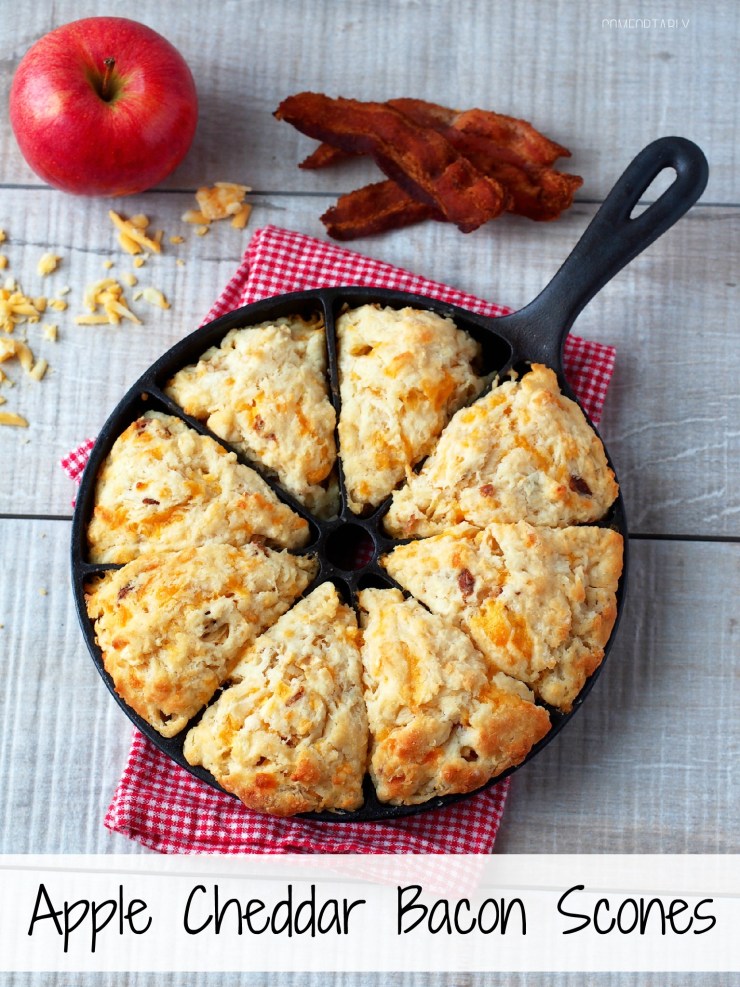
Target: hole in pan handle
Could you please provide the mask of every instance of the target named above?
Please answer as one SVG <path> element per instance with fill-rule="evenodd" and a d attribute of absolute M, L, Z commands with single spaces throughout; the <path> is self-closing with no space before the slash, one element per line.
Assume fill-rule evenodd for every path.
<path fill-rule="evenodd" d="M 616 183 L 571 253 L 550 282 L 530 304 L 512 315 L 496 320 L 495 329 L 514 345 L 516 358 L 545 364 L 560 372 L 562 368 L 562 348 L 567 334 L 578 315 L 595 294 L 628 263 L 673 225 L 699 199 L 707 183 L 708 165 L 705 156 L 698 146 L 684 138 L 674 136 L 658 139 L 644 148 L 634 159 Z M 638 201 L 662 170 L 675 169 L 676 178 L 657 200 L 635 218 L 630 217 Z"/>

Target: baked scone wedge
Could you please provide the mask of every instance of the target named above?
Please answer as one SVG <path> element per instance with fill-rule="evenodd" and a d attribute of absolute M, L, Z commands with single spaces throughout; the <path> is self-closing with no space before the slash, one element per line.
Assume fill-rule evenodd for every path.
<path fill-rule="evenodd" d="M 252 809 L 280 816 L 310 811 L 358 808 L 363 803 L 362 784 L 366 768 L 368 736 L 367 717 L 363 699 L 359 632 L 354 611 L 341 601 L 332 583 L 323 583 L 282 617 L 251 645 L 229 677 L 232 683 L 187 734 L 183 754 L 192 765 L 203 765 L 220 783 Z"/>
<path fill-rule="evenodd" d="M 166 385 L 166 393 L 191 416 L 206 423 L 209 428 L 252 461 L 263 465 L 285 489 L 319 517 L 331 517 L 338 512 L 339 496 L 335 473 L 336 448 L 334 435 L 336 415 L 328 392 L 325 332 L 323 320 L 318 317 L 310 321 L 294 316 L 228 332 L 219 346 L 208 349 L 197 363 L 179 370 Z"/>
<path fill-rule="evenodd" d="M 432 610 L 465 631 L 494 667 L 527 684 L 542 700 L 566 712 L 601 661 L 617 616 L 616 593 L 623 560 L 623 536 L 610 529 L 584 526 L 558 529 L 535 527 L 523 521 L 512 525 L 494 523 L 482 530 L 463 523 L 445 533 L 397 547 L 381 561 L 391 576 Z"/>
<path fill-rule="evenodd" d="M 618 495 L 618 487 L 606 460 L 603 445 L 576 403 L 561 394 L 554 371 L 536 363 L 520 380 L 501 383 L 472 405 L 457 412 L 443 432 L 435 448 L 417 475 L 393 495 L 393 501 L 385 520 L 385 529 L 393 536 L 405 538 L 436 534 L 464 520 L 482 528 L 492 521 L 511 523 L 522 519 L 536 525 L 558 527 L 601 520 Z"/>
<path fill-rule="evenodd" d="M 240 548 L 217 544 L 173 552 L 144 554 L 117 570 L 104 573 L 86 586 L 86 604 L 106 668 L 123 700 L 164 737 L 175 736 L 205 704 L 233 669 L 248 645 L 287 610 L 309 584 L 317 569 L 316 560 L 249 544 Z"/>
<path fill-rule="evenodd" d="M 237 457 L 208 436 L 202 436 L 177 417 L 150 410 L 131 424 L 116 440 L 97 475 L 94 508 L 87 534 L 90 560 L 97 563 L 127 563 L 144 552 L 174 550 L 211 543 L 227 543 L 238 547 L 256 539 L 273 547 L 300 548 L 309 539 L 309 523 L 277 498 L 266 482 L 253 470 L 237 462 Z"/>
<path fill-rule="evenodd" d="M 423 803 L 436 796 L 468 792 L 474 790 L 522 760 L 551 727 L 547 710 L 534 704 L 532 694 L 527 687 L 502 673 L 491 674 L 486 660 L 462 631 L 395 589 L 367 589 L 360 592 L 365 694 L 371 738 L 370 772 L 380 801 L 409 805 Z"/>
<path fill-rule="evenodd" d="M 456 327 L 454 322 L 433 312 L 407 307 L 401 310 L 369 304 L 343 313 L 337 321 L 338 354 L 341 406 L 338 429 L 340 453 L 350 509 L 357 514 L 380 504 L 401 481 L 411 476 L 413 466 L 430 453 L 440 433 L 455 412 L 482 390 L 484 382 L 472 369 L 480 355 L 480 347 L 468 333 Z"/>

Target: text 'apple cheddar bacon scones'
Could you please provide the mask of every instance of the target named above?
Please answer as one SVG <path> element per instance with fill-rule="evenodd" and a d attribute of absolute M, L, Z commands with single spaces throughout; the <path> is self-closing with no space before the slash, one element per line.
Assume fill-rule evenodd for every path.
<path fill-rule="evenodd" d="M 623 544 L 621 535 L 609 529 L 594 527 L 541 528 L 522 522 L 513 525 L 492 523 L 483 531 L 465 523 L 440 535 L 398 546 L 382 560 L 389 574 L 433 611 L 464 630 L 494 667 L 528 684 L 544 701 L 567 712 L 588 678 L 600 664 L 617 615 L 616 592 L 622 569 Z"/>
<path fill-rule="evenodd" d="M 395 494 L 384 525 L 391 535 L 404 538 L 436 534 L 464 520 L 483 528 L 490 521 L 509 522 L 525 520 L 534 524 L 557 527 L 600 520 L 617 497 L 618 489 L 601 443 L 577 404 L 560 393 L 555 372 L 536 363 L 520 380 L 502 383 L 472 405 L 457 412 L 419 473 Z"/>
<path fill-rule="evenodd" d="M 99 471 L 96 482 L 94 512 L 87 531 L 90 559 L 98 563 L 124 563 L 149 550 L 174 550 L 217 542 L 240 546 L 256 538 L 276 547 L 297 548 L 305 545 L 309 536 L 309 524 L 276 497 L 272 490 L 255 471 L 239 463 L 234 452 L 228 452 L 209 436 L 202 436 L 176 417 L 151 411 L 134 421 L 117 439 Z"/>
<path fill-rule="evenodd" d="M 359 644 L 360 636 L 354 611 L 340 600 L 334 585 L 325 582 L 283 616 L 248 649 L 229 677 L 232 683 L 187 735 L 183 752 L 189 763 L 204 765 L 225 789 L 237 795 L 248 807 L 280 816 L 309 811 L 358 808 L 363 803 L 362 784 L 365 772 L 368 736 L 366 711 L 362 695 L 362 670 Z"/>
<path fill-rule="evenodd" d="M 228 332 L 219 346 L 206 351 L 197 364 L 186 367 L 175 374 L 166 386 L 166 393 L 190 415 L 204 423 L 246 457 L 268 469 L 285 489 L 319 517 L 331 517 L 339 511 L 338 488 L 334 472 L 336 451 L 334 435 L 336 416 L 327 391 L 325 326 L 319 316 L 308 322 L 296 316 Z"/>
<path fill-rule="evenodd" d="M 371 737 L 370 771 L 379 800 L 400 804 L 420 804 L 436 796 L 472 791 L 524 759 L 534 745 L 548 732 L 551 723 L 545 709 L 536 705 L 528 688 L 503 674 L 493 674 L 484 658 L 460 630 L 394 589 L 367 589 L 359 593 L 364 640 L 363 657 L 365 692 Z"/>
<path fill-rule="evenodd" d="M 350 509 L 356 513 L 380 504 L 402 480 L 411 476 L 413 466 L 428 454 L 453 413 L 482 390 L 484 381 L 477 376 L 472 366 L 480 357 L 480 347 L 469 334 L 457 328 L 452 320 L 427 311 L 366 305 L 343 313 L 337 321 L 339 379 L 342 408 L 338 425 L 340 452 Z"/>
<path fill-rule="evenodd" d="M 164 737 L 173 737 L 205 705 L 241 657 L 245 647 L 282 615 L 309 584 L 317 569 L 315 559 L 299 557 L 249 544 L 240 548 L 215 544 L 181 551 L 142 555 L 118 570 L 104 573 L 87 586 L 86 603 L 107 672 L 124 701 Z"/>

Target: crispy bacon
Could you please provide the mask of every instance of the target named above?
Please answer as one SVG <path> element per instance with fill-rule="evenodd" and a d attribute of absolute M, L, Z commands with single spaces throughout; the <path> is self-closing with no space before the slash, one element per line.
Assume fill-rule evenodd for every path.
<path fill-rule="evenodd" d="M 371 235 L 411 225 L 435 216 L 434 211 L 427 205 L 411 198 L 394 181 L 388 180 L 363 187 L 340 197 L 321 217 L 329 235 L 340 241 Z"/>
<path fill-rule="evenodd" d="M 558 157 L 571 156 L 568 149 L 550 140 L 524 120 L 479 109 L 458 111 L 419 99 L 400 98 L 381 104 L 356 104 L 352 101 L 343 101 L 347 113 L 351 114 L 354 106 L 385 106 L 407 118 L 423 134 L 436 133 L 456 150 L 477 172 L 490 178 L 506 191 L 508 211 L 539 221 L 553 220 L 572 204 L 575 192 L 583 184 L 580 177 L 555 171 L 551 166 Z M 330 235 L 336 239 L 347 240 L 410 225 L 428 218 L 449 219 L 448 214 L 411 184 L 389 180 L 364 187 L 341 197 L 322 217 Z M 339 141 L 334 134 L 301 163 L 301 168 L 320 168 L 365 152 L 360 139 Z M 306 94 L 300 94 L 292 107 L 294 125 L 308 133 L 298 122 Z M 406 147 L 404 154 L 411 155 L 414 147 Z M 393 169 L 385 168 L 386 174 L 393 174 Z M 371 119 L 363 118 L 369 126 Z"/>
<path fill-rule="evenodd" d="M 401 112 L 386 104 L 330 98 L 318 93 L 302 93 L 282 101 L 275 114 L 278 119 L 285 120 L 307 135 L 329 142 L 346 151 L 360 151 L 371 155 L 384 173 L 414 198 L 434 209 L 464 232 L 470 232 L 501 213 L 508 206 L 509 196 L 497 181 L 482 174 L 438 132 L 420 127 Z"/>

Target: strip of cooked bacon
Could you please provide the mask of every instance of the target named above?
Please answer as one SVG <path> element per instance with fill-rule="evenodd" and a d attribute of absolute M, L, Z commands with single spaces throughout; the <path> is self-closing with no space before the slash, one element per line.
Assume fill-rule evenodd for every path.
<path fill-rule="evenodd" d="M 302 132 L 319 140 L 327 141 L 346 151 L 360 151 L 371 155 L 382 170 L 415 199 L 425 203 L 464 232 L 469 232 L 498 215 L 508 206 L 509 196 L 497 181 L 482 174 L 437 131 L 420 127 L 404 114 L 387 104 L 328 98 L 322 94 L 305 92 L 289 97 L 280 104 L 274 116 L 290 123 Z"/>
<path fill-rule="evenodd" d="M 548 167 L 557 157 L 570 155 L 568 150 L 545 137 L 525 121 L 488 111 L 472 110 L 461 113 L 422 100 L 398 99 L 389 101 L 393 107 L 408 115 L 420 126 L 440 129 L 445 137 L 482 172 L 496 178 L 511 194 L 508 211 L 539 221 L 553 220 L 572 204 L 574 193 L 583 183 L 579 176 L 560 173 Z M 435 215 L 391 182 L 373 184 L 343 196 L 322 217 L 328 232 L 335 239 L 346 240 L 408 226 Z M 323 143 L 314 154 L 326 162 L 334 155 L 337 160 L 345 153 Z"/>
<path fill-rule="evenodd" d="M 336 240 L 349 240 L 408 226 L 435 216 L 434 209 L 413 199 L 392 180 L 386 181 L 368 185 L 340 197 L 321 217 L 329 235 Z"/>
<path fill-rule="evenodd" d="M 474 109 L 461 112 L 422 100 L 409 98 L 400 98 L 387 101 L 389 105 L 403 113 L 420 126 L 431 127 L 446 136 L 450 127 L 490 142 L 502 150 L 506 148 L 519 154 L 529 162 L 550 165 L 559 157 L 569 157 L 571 152 L 566 148 L 550 140 L 524 120 L 486 110 Z M 305 169 L 320 169 L 352 156 L 357 156 L 324 142 L 299 165 Z"/>

